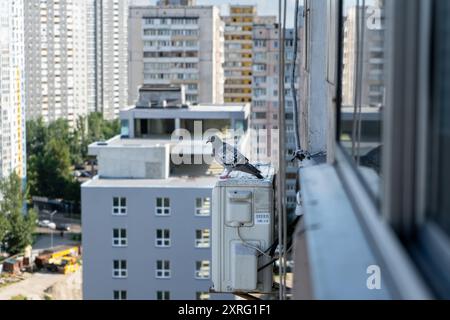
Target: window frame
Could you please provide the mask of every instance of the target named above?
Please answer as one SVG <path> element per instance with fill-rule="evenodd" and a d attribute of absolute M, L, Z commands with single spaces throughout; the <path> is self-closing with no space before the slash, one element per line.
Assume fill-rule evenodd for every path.
<path fill-rule="evenodd" d="M 198 260 L 200 261 L 195 261 L 195 279 L 198 280 L 206 280 L 211 279 L 211 261 L 209 260 Z M 208 265 L 208 273 L 207 277 L 204 277 L 200 276 L 201 273 L 205 271 L 201 269 L 204 267 L 204 263 L 207 263 Z M 198 265 L 200 264 L 200 266 L 198 269 Z"/>
<path fill-rule="evenodd" d="M 124 279 L 128 278 L 128 264 L 127 260 L 123 260 L 119 259 L 120 260 L 113 260 L 112 277 L 115 279 Z M 119 266 L 116 270 L 115 266 L 115 263 L 117 261 Z M 121 268 L 124 266 L 122 264 L 124 263 L 125 261 L 125 268 Z M 118 275 L 115 274 L 118 273 Z"/>
<path fill-rule="evenodd" d="M 211 248 L 211 230 L 208 228 L 204 229 L 196 229 L 195 232 L 195 248 L 200 249 L 207 249 Z M 206 239 L 204 236 L 204 232 L 208 231 L 208 236 Z M 207 246 L 201 246 L 203 243 L 204 245 L 207 239 Z M 201 236 L 199 239 L 197 235 L 199 233 L 200 231 Z"/>
<path fill-rule="evenodd" d="M 127 290 L 113 290 L 113 300 L 116 301 L 121 301 L 128 300 L 128 294 Z M 116 297 L 116 292 L 118 296 L 118 298 L 116 298 Z M 125 298 L 124 296 L 125 294 Z"/>
<path fill-rule="evenodd" d="M 206 197 L 196 197 L 195 202 L 195 216 L 198 217 L 210 217 L 211 215 L 211 204 L 212 204 L 210 195 Z M 210 208 L 206 209 L 204 207 L 205 202 L 209 202 L 209 207 Z M 208 214 L 201 214 L 202 210 L 203 212 L 204 210 L 208 210 Z M 200 200 L 201 202 L 201 206 L 199 207 L 198 208 L 197 201 Z"/>
<path fill-rule="evenodd" d="M 160 248 L 170 248 L 172 243 L 171 242 L 171 233 L 170 229 L 156 229 L 155 242 L 155 247 Z M 162 237 L 158 238 L 158 232 L 161 231 Z M 167 230 L 169 234 L 168 238 L 165 237 L 165 234 Z M 168 243 L 166 246 L 165 242 L 169 242 Z M 158 242 L 160 242 L 163 244 L 158 244 Z"/>
<path fill-rule="evenodd" d="M 426 45 L 418 46 L 417 39 L 426 40 L 428 29 L 410 17 L 419 17 L 426 22 L 429 17 L 428 1 L 412 0 L 398 0 L 386 3 L 386 15 L 392 15 L 387 20 L 386 29 L 393 28 L 385 37 L 387 56 L 386 60 L 386 88 L 393 94 L 388 93 L 383 122 L 382 138 L 383 150 L 382 163 L 384 180 L 382 182 L 382 204 L 374 195 L 370 187 L 340 142 L 342 94 L 343 56 L 343 12 L 344 0 L 340 0 L 337 9 L 338 19 L 338 27 L 334 38 L 337 43 L 337 61 L 336 66 L 337 76 L 334 102 L 336 113 L 336 120 L 334 165 L 354 209 L 376 254 L 385 279 L 390 283 L 390 287 L 397 296 L 403 299 L 426 299 L 430 297 L 430 292 L 411 257 L 408 253 L 408 244 L 401 243 L 400 239 L 409 239 L 417 229 L 417 213 L 415 206 L 420 200 L 416 201 L 415 184 L 411 182 L 411 177 L 418 178 L 410 159 L 423 158 L 414 147 L 417 141 L 410 137 L 418 138 L 415 133 L 411 134 L 419 114 L 419 104 L 424 102 L 426 84 L 419 91 L 416 83 L 412 83 L 410 79 L 429 79 L 423 75 L 424 68 L 413 68 L 405 69 L 407 65 L 425 66 L 426 52 L 421 52 L 420 57 L 411 54 Z M 417 97 L 407 97 L 406 92 L 417 92 Z M 398 190 L 404 190 L 400 197 L 396 197 Z M 398 84 L 406 84 L 405 88 L 397 88 Z M 406 142 L 400 138 L 410 135 Z M 404 58 L 411 59 L 407 64 Z M 388 108 L 394 104 L 397 108 Z"/>
<path fill-rule="evenodd" d="M 157 197 L 155 200 L 156 203 L 155 208 L 155 215 L 159 217 L 166 217 L 171 216 L 171 202 L 169 197 Z M 158 200 L 161 200 L 161 206 L 158 206 Z M 166 200 L 168 200 L 168 204 L 166 207 Z M 160 214 L 159 212 L 160 209 Z"/>
<path fill-rule="evenodd" d="M 124 216 L 128 215 L 127 204 L 127 197 L 120 196 L 116 196 L 111 200 L 113 200 L 112 209 L 112 215 L 115 216 Z M 119 205 L 115 205 L 115 201 L 117 198 L 118 204 Z M 123 206 L 122 200 L 124 200 L 124 204 L 125 203 Z"/>
<path fill-rule="evenodd" d="M 126 228 L 113 228 L 112 245 L 114 247 L 119 248 L 124 247 L 128 247 L 128 233 Z M 115 237 L 114 233 L 117 229 L 119 236 L 117 237 Z M 122 237 L 122 231 L 125 231 L 125 237 Z M 124 241 L 126 243 L 121 243 Z M 117 240 L 117 244 L 115 243 Z"/>
<path fill-rule="evenodd" d="M 170 291 L 163 291 L 159 290 L 157 291 L 156 292 L 156 300 L 159 301 L 164 301 L 171 300 L 170 294 L 171 295 Z M 160 293 L 161 295 L 161 300 L 159 297 Z"/>
<path fill-rule="evenodd" d="M 171 269 L 171 265 L 170 260 L 157 260 L 156 263 L 155 273 L 155 277 L 158 279 L 170 279 L 172 275 Z M 161 269 L 158 269 L 158 264 L 161 263 Z M 166 263 L 168 264 L 168 268 L 166 270 Z"/>

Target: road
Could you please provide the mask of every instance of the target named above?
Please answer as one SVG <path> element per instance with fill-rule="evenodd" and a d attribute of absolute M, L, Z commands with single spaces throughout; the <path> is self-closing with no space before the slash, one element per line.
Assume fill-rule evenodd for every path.
<path fill-rule="evenodd" d="M 44 250 L 51 249 L 51 234 L 40 234 L 33 245 L 33 253 Z M 77 245 L 80 243 L 72 240 L 72 235 L 70 234 L 65 233 L 64 237 L 61 237 L 59 232 L 55 231 L 53 238 L 53 247 L 71 245 Z"/>

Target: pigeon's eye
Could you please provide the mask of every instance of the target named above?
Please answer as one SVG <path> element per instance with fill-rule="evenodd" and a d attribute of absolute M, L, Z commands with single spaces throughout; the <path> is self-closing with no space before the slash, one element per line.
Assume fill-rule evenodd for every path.
<path fill-rule="evenodd" d="M 215 142 L 215 137 L 214 136 L 210 138 L 211 143 L 212 142 Z"/>

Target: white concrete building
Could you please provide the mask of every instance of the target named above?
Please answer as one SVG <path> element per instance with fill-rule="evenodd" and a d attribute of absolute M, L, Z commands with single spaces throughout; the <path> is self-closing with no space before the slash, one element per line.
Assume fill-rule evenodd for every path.
<path fill-rule="evenodd" d="M 95 143 L 89 146 L 89 153 L 97 157 L 99 169 L 98 176 L 82 185 L 83 251 L 83 299 L 117 300 L 122 299 L 145 300 L 175 300 L 232 299 L 230 295 L 208 294 L 212 284 L 210 275 L 211 249 L 211 196 L 217 177 L 223 170 L 220 166 L 203 161 L 177 164 L 173 159 L 179 155 L 179 140 L 171 140 L 173 129 L 185 129 L 191 132 L 195 122 L 201 122 L 203 128 L 199 138 L 194 137 L 193 148 L 185 149 L 184 155 L 189 157 L 208 156 L 212 153 L 211 146 L 206 145 L 202 135 L 207 128 L 214 127 L 223 132 L 229 128 L 246 128 L 250 112 L 249 105 L 216 105 L 180 106 L 170 103 L 166 109 L 161 105 L 150 107 L 154 95 L 149 90 L 142 90 L 141 103 L 146 97 L 150 100 L 136 107 L 121 111 L 122 135 L 102 143 Z M 241 142 L 245 143 L 245 134 Z M 176 92 L 169 93 L 173 97 Z"/>
<path fill-rule="evenodd" d="M 60 118 L 67 119 L 72 127 L 76 122 L 78 118 L 87 114 L 87 83 L 88 79 L 87 72 L 87 26 L 86 22 L 87 10 L 87 5 L 86 1 L 66 0 L 51 0 L 43 2 L 38 0 L 29 0 L 24 3 L 25 19 L 25 54 L 26 58 L 25 65 L 27 88 L 26 92 L 27 108 L 27 119 L 35 119 L 42 117 L 47 123 Z"/>
<path fill-rule="evenodd" d="M 16 172 L 21 178 L 25 179 L 26 175 L 25 108 L 25 93 L 24 89 L 25 85 L 24 68 L 24 27 L 23 23 L 24 15 L 23 0 L 7 0 L 2 2 L 0 9 L 0 123 L 0 179 L 9 176 L 12 172 Z"/>
<path fill-rule="evenodd" d="M 214 6 L 132 6 L 130 9 L 129 28 L 129 105 L 134 104 L 138 96 L 138 88 L 144 84 L 164 84 L 184 84 L 186 88 L 186 101 L 193 103 L 223 103 L 223 24 L 220 18 L 218 7 Z"/>

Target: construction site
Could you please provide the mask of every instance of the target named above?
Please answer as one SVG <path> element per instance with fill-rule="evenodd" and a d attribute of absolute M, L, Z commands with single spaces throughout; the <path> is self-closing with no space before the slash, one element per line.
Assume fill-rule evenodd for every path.
<path fill-rule="evenodd" d="M 81 288 L 82 274 L 81 246 L 73 246 L 63 245 L 51 249 L 34 252 L 30 249 L 23 254 L 8 258 L 0 264 L 0 300 L 82 300 Z"/>

